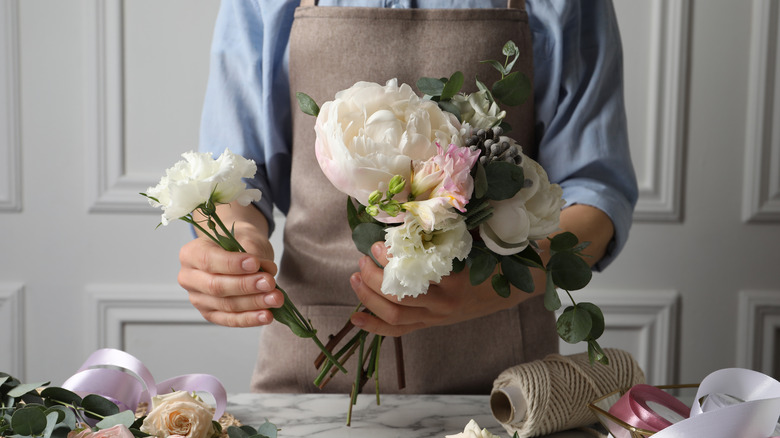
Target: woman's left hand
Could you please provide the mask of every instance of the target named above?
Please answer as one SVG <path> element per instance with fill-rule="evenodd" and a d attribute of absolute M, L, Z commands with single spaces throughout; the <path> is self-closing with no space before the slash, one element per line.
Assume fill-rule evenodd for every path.
<path fill-rule="evenodd" d="M 514 288 L 508 298 L 501 297 L 493 289 L 490 280 L 473 287 L 470 282 L 467 269 L 444 277 L 438 284 L 430 284 L 427 294 L 399 299 L 395 296 L 383 294 L 380 290 L 383 278 L 383 269 L 377 266 L 369 257 L 365 256 L 359 261 L 360 271 L 351 276 L 351 285 L 360 300 L 373 315 L 363 312 L 355 312 L 351 317 L 351 322 L 356 326 L 370 332 L 387 336 L 400 336 L 425 327 L 448 325 L 488 315 L 516 305 L 528 298 L 544 292 L 545 278 L 542 271 L 537 269 L 532 270 L 537 291 L 532 294 L 526 293 Z M 372 247 L 372 254 L 384 267 L 387 263 L 387 250 L 383 242 L 377 242 Z"/>

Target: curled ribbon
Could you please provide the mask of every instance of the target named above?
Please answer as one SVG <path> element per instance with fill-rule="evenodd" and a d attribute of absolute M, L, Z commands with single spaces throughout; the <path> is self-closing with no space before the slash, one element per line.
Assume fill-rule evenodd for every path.
<path fill-rule="evenodd" d="M 690 409 L 675 397 L 659 388 L 644 384 L 638 384 L 629 389 L 609 410 L 610 414 L 637 428 L 655 432 L 659 431 L 682 419 L 690 417 Z M 616 438 L 628 438 L 631 433 L 627 430 L 612 431 Z"/>
<path fill-rule="evenodd" d="M 122 409 L 135 411 L 139 403 L 144 402 L 151 406 L 151 399 L 159 393 L 169 393 L 172 389 L 193 392 L 209 392 L 214 399 L 215 406 L 214 420 L 218 420 L 224 413 L 227 402 L 227 396 L 224 387 L 218 379 L 213 376 L 205 374 L 188 374 L 175 377 L 156 384 L 151 373 L 142 362 L 130 354 L 120 350 L 107 348 L 98 350 L 91 354 L 75 374 L 66 380 L 61 386 L 76 393 L 101 395 L 115 403 Z"/>

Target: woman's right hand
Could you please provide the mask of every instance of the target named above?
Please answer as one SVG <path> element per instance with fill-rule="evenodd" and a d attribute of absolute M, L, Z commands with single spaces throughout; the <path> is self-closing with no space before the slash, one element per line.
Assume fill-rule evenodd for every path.
<path fill-rule="evenodd" d="M 185 244 L 181 249 L 179 256 L 181 266 L 178 277 L 178 282 L 189 294 L 190 301 L 206 320 L 215 324 L 232 327 L 250 327 L 270 324 L 273 320 L 272 312 L 267 309 L 281 307 L 284 299 L 283 294 L 275 288 L 274 276 L 278 270 L 273 260 L 273 249 L 268 239 L 256 227 L 242 224 L 235 224 L 235 235 L 247 252 L 243 253 L 226 251 L 209 238 L 202 236 Z"/>

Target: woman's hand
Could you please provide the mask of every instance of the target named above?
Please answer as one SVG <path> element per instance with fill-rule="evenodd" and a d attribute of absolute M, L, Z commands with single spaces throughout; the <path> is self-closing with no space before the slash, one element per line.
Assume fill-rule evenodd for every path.
<path fill-rule="evenodd" d="M 268 309 L 281 307 L 284 299 L 282 293 L 275 288 L 274 276 L 278 270 L 273 260 L 273 249 L 264 230 L 265 220 L 263 216 L 259 228 L 257 222 L 234 222 L 235 236 L 247 252 L 243 253 L 226 251 L 206 236 L 201 236 L 181 247 L 179 256 L 181 266 L 178 277 L 179 284 L 188 291 L 190 301 L 206 320 L 219 325 L 234 327 L 249 327 L 270 324 L 274 318 Z M 237 212 L 231 209 L 224 212 L 220 211 L 220 217 L 229 216 Z"/>
<path fill-rule="evenodd" d="M 431 284 L 427 293 L 413 298 L 409 296 L 399 301 L 396 296 L 384 295 L 380 290 L 384 271 L 368 257 L 364 257 L 359 261 L 360 271 L 352 275 L 351 282 L 353 289 L 362 303 L 373 313 L 357 312 L 350 317 L 354 325 L 370 332 L 387 336 L 400 336 L 425 327 L 447 325 L 488 315 L 513 306 L 528 298 L 544 291 L 545 278 L 541 270 L 532 270 L 536 287 L 534 294 L 529 294 L 514 288 L 508 298 L 501 297 L 493 289 L 490 281 L 486 281 L 477 286 L 472 286 L 469 280 L 467 270 L 446 276 L 437 284 Z M 378 242 L 372 246 L 372 254 L 384 267 L 387 263 L 387 251 L 384 243 Z"/>

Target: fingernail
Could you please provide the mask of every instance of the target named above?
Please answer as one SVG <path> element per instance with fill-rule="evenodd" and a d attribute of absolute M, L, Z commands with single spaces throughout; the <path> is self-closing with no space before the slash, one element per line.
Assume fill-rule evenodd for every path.
<path fill-rule="evenodd" d="M 372 245 L 371 250 L 374 257 L 378 258 L 382 255 L 383 251 L 383 247 L 381 243 L 376 243 Z"/>
<path fill-rule="evenodd" d="M 270 315 L 266 312 L 260 312 L 257 317 L 258 321 L 263 324 L 267 324 L 271 322 Z"/>
<path fill-rule="evenodd" d="M 265 278 L 261 278 L 256 282 L 256 287 L 259 291 L 263 292 L 267 292 L 271 290 L 272 290 L 272 288 L 269 282 Z"/>
<path fill-rule="evenodd" d="M 362 314 L 362 312 L 357 312 L 352 315 L 351 320 L 352 324 L 356 326 L 357 327 L 362 327 L 365 325 L 366 321 L 366 315 Z"/>
<path fill-rule="evenodd" d="M 356 273 L 354 273 L 350 278 L 351 283 L 353 287 L 359 287 L 362 281 L 360 274 Z"/>
<path fill-rule="evenodd" d="M 250 258 L 248 258 L 243 261 L 241 265 L 243 270 L 247 272 L 256 272 L 259 268 L 256 263 L 254 259 Z"/>
<path fill-rule="evenodd" d="M 279 305 L 280 304 L 278 298 L 276 294 L 268 293 L 270 294 L 265 295 L 263 299 L 264 303 L 269 306 L 275 307 Z"/>

